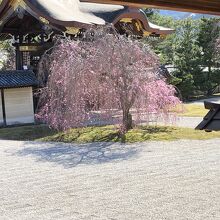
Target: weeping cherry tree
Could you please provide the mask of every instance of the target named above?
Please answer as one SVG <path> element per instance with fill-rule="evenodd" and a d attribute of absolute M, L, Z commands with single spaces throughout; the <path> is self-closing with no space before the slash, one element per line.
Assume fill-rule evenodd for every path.
<path fill-rule="evenodd" d="M 112 33 L 95 31 L 83 40 L 78 40 L 60 39 L 49 53 L 46 53 L 41 62 L 40 75 L 41 82 L 45 83 L 43 88 L 40 92 L 40 97 L 38 117 L 55 129 L 64 130 L 74 127 L 85 126 L 94 117 L 94 113 L 101 118 L 108 116 L 114 116 L 116 111 L 120 112 L 120 127 L 122 132 L 125 132 L 132 128 L 137 121 L 144 115 L 153 114 L 167 116 L 172 108 L 181 102 L 175 95 L 175 90 L 172 86 L 167 84 L 164 78 L 158 74 L 159 62 L 158 58 L 149 47 L 135 40 Z"/>

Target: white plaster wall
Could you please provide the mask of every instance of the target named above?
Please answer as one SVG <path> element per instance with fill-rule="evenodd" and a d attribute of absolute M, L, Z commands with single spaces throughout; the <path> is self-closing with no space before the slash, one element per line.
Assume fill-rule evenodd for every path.
<path fill-rule="evenodd" d="M 32 87 L 27 87 L 29 88 L 22 88 L 8 89 L 4 90 L 5 100 L 6 117 L 6 121 L 7 125 L 20 124 L 30 123 L 34 123 L 34 117 L 33 98 Z"/>

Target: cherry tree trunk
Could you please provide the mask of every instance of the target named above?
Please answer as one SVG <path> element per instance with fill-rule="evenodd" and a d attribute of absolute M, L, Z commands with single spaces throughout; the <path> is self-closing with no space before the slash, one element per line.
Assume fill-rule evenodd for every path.
<path fill-rule="evenodd" d="M 129 111 L 130 110 L 123 110 L 123 127 L 125 131 L 127 131 L 133 128 L 132 121 L 132 116 Z"/>

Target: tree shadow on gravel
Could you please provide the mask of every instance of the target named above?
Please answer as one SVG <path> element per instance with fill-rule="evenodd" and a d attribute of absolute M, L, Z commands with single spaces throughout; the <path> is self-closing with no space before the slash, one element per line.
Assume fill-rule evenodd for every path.
<path fill-rule="evenodd" d="M 82 164 L 88 165 L 105 163 L 112 162 L 118 162 L 130 159 L 138 155 L 138 149 L 132 145 L 127 145 L 111 143 L 100 143 L 78 144 L 52 143 L 28 142 L 24 144 L 23 149 L 15 153 L 16 155 L 24 157 L 29 156 L 36 158 L 38 162 L 51 162 L 56 164 L 61 165 L 65 168 L 72 168 Z"/>

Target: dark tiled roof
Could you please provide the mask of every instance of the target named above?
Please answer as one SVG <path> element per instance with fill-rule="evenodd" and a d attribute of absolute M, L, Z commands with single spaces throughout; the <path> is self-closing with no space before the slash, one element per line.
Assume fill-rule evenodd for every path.
<path fill-rule="evenodd" d="M 17 71 L 0 71 L 0 88 L 14 88 L 23 87 L 36 86 L 39 84 L 35 75 L 32 71 L 28 71 L 21 70 Z"/>

